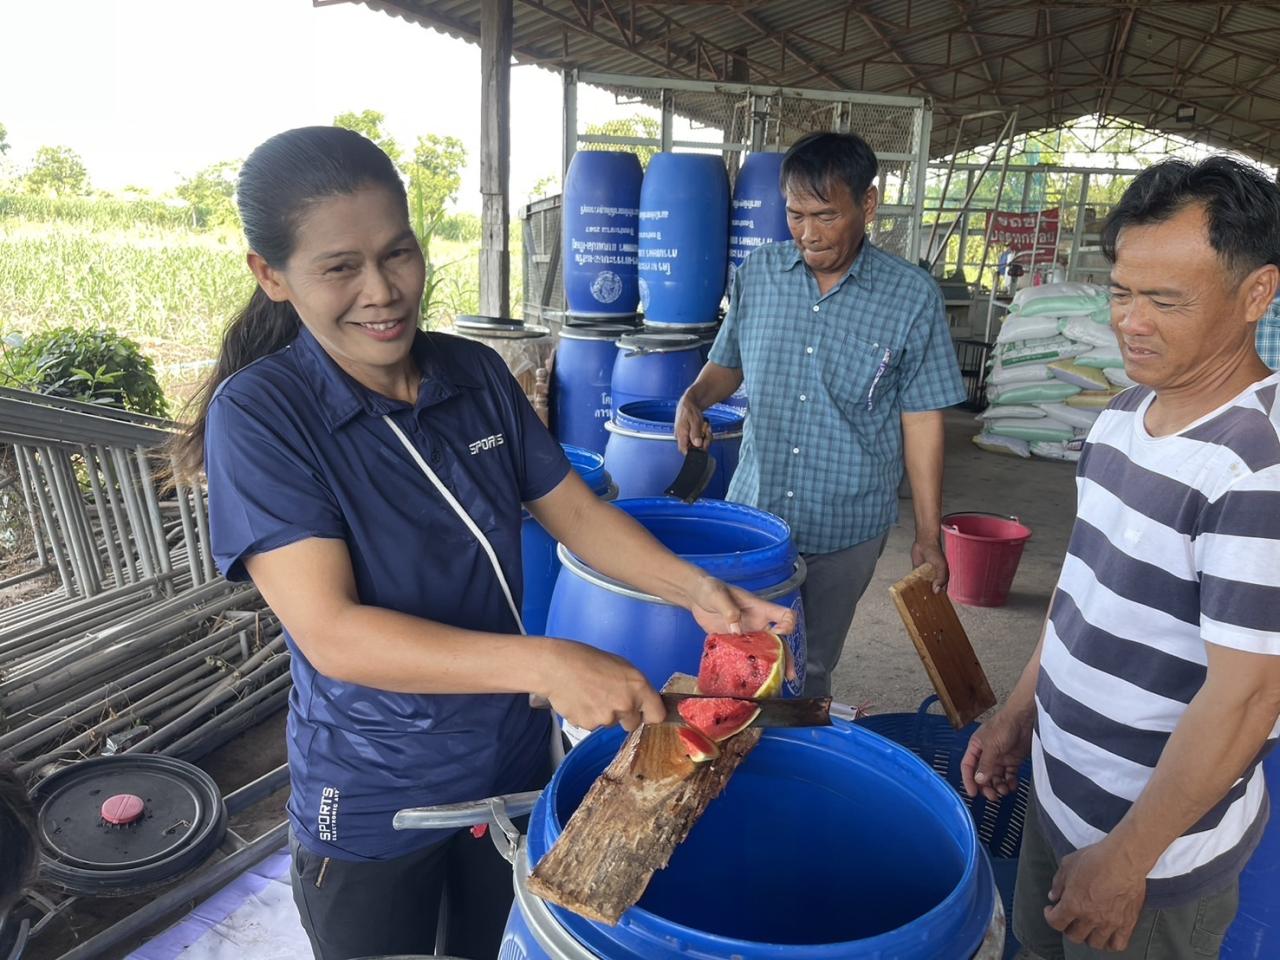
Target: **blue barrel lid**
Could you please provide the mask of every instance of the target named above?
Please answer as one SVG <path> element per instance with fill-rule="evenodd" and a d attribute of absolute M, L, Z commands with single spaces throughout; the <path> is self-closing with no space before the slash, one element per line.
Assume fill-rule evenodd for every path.
<path fill-rule="evenodd" d="M 667 399 L 638 400 L 624 404 L 613 412 L 612 422 L 616 427 L 635 433 L 658 437 L 673 437 L 675 420 L 678 401 Z M 722 404 L 716 404 L 704 411 L 704 417 L 711 426 L 713 437 L 730 435 L 741 432 L 745 418 L 744 411 Z"/>
<path fill-rule="evenodd" d="M 569 444 L 561 445 L 572 467 L 592 491 L 598 495 L 605 493 L 611 487 L 611 480 L 606 470 L 603 455 L 590 450 Z"/>

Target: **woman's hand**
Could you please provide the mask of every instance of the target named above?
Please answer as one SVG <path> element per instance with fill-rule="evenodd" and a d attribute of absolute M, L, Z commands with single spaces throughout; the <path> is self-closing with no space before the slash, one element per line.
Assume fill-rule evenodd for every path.
<path fill-rule="evenodd" d="M 791 609 L 764 600 L 749 592 L 704 574 L 698 579 L 690 593 L 690 610 L 698 624 L 708 633 L 732 633 L 764 630 L 785 635 L 795 630 L 795 615 Z"/>
<path fill-rule="evenodd" d="M 551 707 L 571 724 L 589 730 L 619 723 L 628 733 L 644 723 L 661 723 L 666 715 L 663 702 L 640 671 L 620 657 L 574 641 L 549 638 L 549 654 L 543 660 L 543 679 L 532 693 L 550 702 Z"/>

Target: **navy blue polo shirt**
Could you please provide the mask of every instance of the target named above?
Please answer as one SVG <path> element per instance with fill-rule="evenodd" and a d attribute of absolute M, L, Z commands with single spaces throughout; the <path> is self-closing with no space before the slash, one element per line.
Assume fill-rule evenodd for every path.
<path fill-rule="evenodd" d="M 289 346 L 244 368 L 221 385 L 209 407 L 205 445 L 213 551 L 219 567 L 232 580 L 245 580 L 244 558 L 311 537 L 342 539 L 348 546 L 360 602 L 459 627 L 490 632 L 519 633 L 499 583 L 481 547 L 381 418 L 389 414 L 491 541 L 519 606 L 521 599 L 521 505 L 550 493 L 570 471 L 568 462 L 495 352 L 482 344 L 443 334 L 417 334 L 412 351 L 424 378 L 413 407 L 367 390 L 343 372 L 305 328 Z M 335 680 L 317 672 L 286 632 L 293 680 L 287 730 L 292 792 L 287 811 L 300 842 L 321 855 L 345 859 L 389 859 L 411 852 L 447 837 L 446 833 L 392 830 L 392 817 L 399 808 L 476 799 L 529 788 L 547 756 L 549 713 L 530 709 L 526 695 L 424 695 L 395 693 Z M 358 653 L 366 638 L 352 636 L 344 639 Z"/>

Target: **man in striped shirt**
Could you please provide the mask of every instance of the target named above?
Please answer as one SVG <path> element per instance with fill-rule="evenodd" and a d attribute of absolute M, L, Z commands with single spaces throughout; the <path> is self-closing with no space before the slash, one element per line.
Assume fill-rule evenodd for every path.
<path fill-rule="evenodd" d="M 1111 263 L 1112 320 L 1128 375 L 1139 384 L 1119 396 L 1091 429 L 1078 469 L 1078 511 L 1068 551 L 1039 646 L 1005 707 L 975 733 L 962 766 L 968 792 L 1005 796 L 1016 783 L 1017 764 L 1030 753 L 1034 772 L 1033 808 L 1025 825 L 1014 910 L 1014 930 L 1024 945 L 1046 960 L 1115 956 L 1161 960 L 1216 956 L 1238 904 L 1238 877 L 1267 823 L 1269 805 L 1261 761 L 1276 737 L 1280 695 L 1280 380 L 1257 357 L 1254 328 L 1280 286 L 1280 190 L 1257 170 L 1217 156 L 1195 165 L 1169 160 L 1137 176 L 1106 224 L 1103 243 Z"/>

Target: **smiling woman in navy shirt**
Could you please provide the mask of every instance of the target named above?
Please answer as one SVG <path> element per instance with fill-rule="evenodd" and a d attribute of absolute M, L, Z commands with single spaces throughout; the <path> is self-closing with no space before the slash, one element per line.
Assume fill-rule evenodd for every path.
<path fill-rule="evenodd" d="M 550 713 L 530 707 L 532 693 L 580 727 L 662 721 L 663 704 L 638 671 L 618 657 L 566 640 L 520 635 L 521 507 L 600 572 L 689 609 L 707 630 L 790 628 L 790 612 L 715 580 L 671 554 L 630 518 L 599 501 L 575 474 L 495 352 L 475 342 L 417 330 L 425 264 L 409 223 L 404 188 L 391 160 L 367 139 L 343 129 L 314 127 L 280 133 L 254 150 L 241 171 L 236 195 L 259 289 L 225 334 L 220 357 L 180 451 L 180 467 L 207 473 L 213 551 L 226 577 L 253 580 L 285 626 L 294 682 L 287 726 L 295 900 L 317 956 L 327 960 L 390 953 L 432 953 L 441 891 L 448 891 L 447 953 L 492 960 L 512 895 L 509 868 L 488 843 L 463 832 L 394 832 L 391 816 L 402 807 L 462 801 L 543 786 L 549 774 Z"/>

